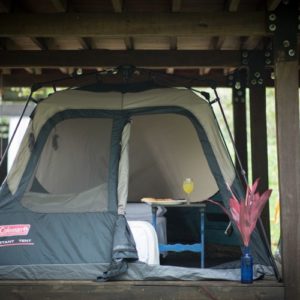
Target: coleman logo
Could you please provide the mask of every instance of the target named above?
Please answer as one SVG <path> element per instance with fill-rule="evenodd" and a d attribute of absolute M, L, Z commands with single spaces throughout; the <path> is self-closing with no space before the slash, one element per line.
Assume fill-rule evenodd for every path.
<path fill-rule="evenodd" d="M 17 224 L 13 225 L 0 225 L 0 237 L 19 236 L 24 236 L 28 235 L 31 225 L 29 224 Z"/>

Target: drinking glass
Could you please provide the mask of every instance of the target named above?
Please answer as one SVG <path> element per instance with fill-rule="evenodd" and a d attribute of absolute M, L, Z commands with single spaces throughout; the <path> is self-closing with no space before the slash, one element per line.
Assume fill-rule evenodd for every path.
<path fill-rule="evenodd" d="M 190 204 L 190 195 L 193 191 L 194 187 L 194 183 L 192 179 L 190 178 L 186 178 L 185 180 L 184 178 L 183 185 L 183 189 L 184 191 L 187 195 L 187 204 Z"/>

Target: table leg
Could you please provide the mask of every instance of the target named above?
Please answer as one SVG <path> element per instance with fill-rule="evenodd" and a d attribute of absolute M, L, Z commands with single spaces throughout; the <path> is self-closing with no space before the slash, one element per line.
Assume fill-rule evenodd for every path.
<path fill-rule="evenodd" d="M 150 207 L 152 208 L 152 224 L 155 230 L 156 230 L 157 220 L 157 213 L 158 207 L 154 206 Z"/>
<path fill-rule="evenodd" d="M 202 252 L 200 253 L 201 259 L 201 268 L 204 268 L 205 266 L 205 262 L 204 264 L 205 258 L 205 240 L 204 236 L 205 230 L 205 221 L 204 216 L 205 216 L 203 207 L 202 209 L 201 207 L 200 212 L 200 236 L 202 248 Z"/>

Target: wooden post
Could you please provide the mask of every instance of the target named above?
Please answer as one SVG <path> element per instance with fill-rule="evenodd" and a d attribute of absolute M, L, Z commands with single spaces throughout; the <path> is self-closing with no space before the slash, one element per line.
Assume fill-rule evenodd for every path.
<path fill-rule="evenodd" d="M 283 277 L 285 288 L 285 299 L 288 300 L 300 299 L 300 223 L 299 219 L 300 211 L 300 141 L 299 118 L 299 88 L 298 49 L 297 37 L 298 19 L 298 2 L 294 0 L 292 1 L 282 1 L 278 7 L 274 12 L 270 12 L 268 18 L 270 21 L 269 29 L 274 24 L 274 16 L 276 21 L 274 40 L 273 39 L 274 49 L 275 81 L 276 116 L 278 156 L 279 178 L 279 186 L 281 210 L 281 238 L 283 273 Z"/>
<path fill-rule="evenodd" d="M 277 134 L 278 159 L 279 173 L 279 184 L 281 211 L 281 239 L 282 251 L 283 275 L 285 286 L 285 299 L 289 300 L 296 299 L 300 299 L 300 220 L 300 203 L 300 173 L 299 166 L 300 162 L 299 129 L 299 121 L 298 66 L 298 61 L 277 61 L 275 64 L 275 86 L 276 108 Z"/>
<path fill-rule="evenodd" d="M 266 109 L 266 92 L 264 84 L 259 85 L 259 84 L 252 85 L 250 81 L 250 113 L 251 135 L 252 163 L 252 178 L 253 182 L 255 179 L 260 178 L 259 191 L 262 192 L 268 189 L 269 184 L 268 171 L 268 163 L 267 140 L 267 132 Z M 270 243 L 270 225 L 269 206 L 268 201 L 263 211 L 261 217 L 266 233 L 267 237 Z"/>
<path fill-rule="evenodd" d="M 258 188 L 260 192 L 265 191 L 268 187 L 268 164 L 267 141 L 266 102 L 266 96 L 265 83 L 266 79 L 265 68 L 265 53 L 258 51 L 251 51 L 249 52 L 245 51 L 241 54 L 243 58 L 242 63 L 245 59 L 249 68 L 248 76 L 250 95 L 250 124 L 251 130 L 252 170 L 252 181 L 260 177 L 260 183 Z M 267 238 L 270 244 L 270 228 L 269 205 L 267 202 L 261 216 L 262 222 L 263 223 Z"/>
<path fill-rule="evenodd" d="M 229 83 L 232 87 L 233 114 L 234 128 L 234 138 L 236 146 L 237 151 L 239 155 L 243 169 L 241 169 L 237 162 L 237 157 L 235 161 L 237 169 L 240 175 L 244 170 L 247 177 L 248 171 L 248 165 L 247 142 L 246 114 L 246 100 L 245 102 L 246 97 L 245 93 L 246 87 L 246 77 L 245 70 L 241 70 L 234 73 L 233 75 L 229 75 Z M 243 184 L 246 183 L 242 180 Z"/>

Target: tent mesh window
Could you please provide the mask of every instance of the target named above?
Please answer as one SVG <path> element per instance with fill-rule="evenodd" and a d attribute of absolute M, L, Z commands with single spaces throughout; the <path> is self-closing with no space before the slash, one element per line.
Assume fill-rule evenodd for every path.
<path fill-rule="evenodd" d="M 185 178 L 193 178 L 195 183 L 193 192 L 191 195 L 191 201 L 202 201 L 207 199 L 218 191 L 218 188 L 209 167 L 196 131 L 191 121 L 185 116 L 169 113 L 171 114 L 163 114 L 136 116 L 132 118 L 132 126 L 130 142 L 130 165 L 129 194 L 128 198 L 129 202 L 139 202 L 142 197 L 151 197 L 181 199 L 186 197 L 182 189 L 182 183 Z"/>
<path fill-rule="evenodd" d="M 35 173 L 32 179 L 32 184 L 22 201 L 24 206 L 34 211 L 43 212 L 55 212 L 62 211 L 71 212 L 100 211 L 107 210 L 107 206 L 108 196 L 107 187 L 109 168 L 109 160 L 111 143 L 112 119 L 96 118 L 76 118 L 65 120 L 59 123 L 53 128 L 48 137 L 41 153 Z"/>

